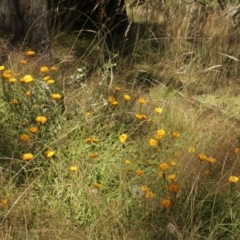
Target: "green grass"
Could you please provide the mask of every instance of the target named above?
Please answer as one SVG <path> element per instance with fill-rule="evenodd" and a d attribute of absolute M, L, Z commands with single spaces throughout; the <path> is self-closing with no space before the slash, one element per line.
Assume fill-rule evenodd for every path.
<path fill-rule="evenodd" d="M 239 124 L 238 83 L 236 79 L 238 72 L 235 61 L 229 59 L 237 45 L 228 45 L 226 41 L 230 38 L 225 27 L 219 28 L 215 25 L 217 21 L 217 9 L 210 12 L 212 18 L 203 28 L 205 36 L 197 44 L 186 41 L 184 33 L 185 25 L 179 22 L 182 13 L 188 11 L 185 5 L 178 6 L 173 4 L 166 6 L 161 10 L 165 17 L 155 21 L 167 21 L 164 37 L 152 39 L 153 29 L 149 19 L 142 34 L 140 26 L 137 42 L 133 41 L 128 54 L 123 55 L 114 50 L 107 49 L 105 43 L 86 38 L 78 39 L 73 35 L 68 37 L 68 43 L 64 46 L 57 37 L 53 41 L 53 56 L 55 63 L 59 68 L 57 72 L 41 73 L 37 57 L 28 57 L 17 49 L 8 53 L 8 61 L 0 64 L 6 66 L 1 72 L 0 105 L 0 239 L 131 239 L 135 240 L 144 239 L 239 239 L 239 182 L 233 183 L 228 180 L 230 176 L 239 177 Z M 13 74 L 20 72 L 15 83 L 10 83 L 3 73 L 10 68 Z M 19 80 L 28 73 L 35 78 L 32 83 L 24 83 Z M 49 84 L 41 78 L 48 74 L 55 80 L 55 84 Z M 29 161 L 24 161 L 21 156 L 26 153 L 32 153 L 34 158 Z M 133 20 L 141 19 L 141 11 L 135 8 Z M 48 120 L 43 124 L 36 122 L 36 116 L 44 116 Z M 24 143 L 19 137 L 23 134 L 28 134 L 31 138 Z M 30 126 L 36 126 L 40 132 L 34 134 L 29 132 Z M 118 138 L 124 133 L 129 137 L 122 144 Z M 60 93 L 62 99 L 55 100 L 51 98 L 51 94 Z M 160 203 L 163 199 L 172 201 L 169 207 Z M 157 140 L 157 146 L 150 146 L 149 139 Z M 29 62 L 24 66 L 18 62 L 23 58 Z M 52 157 L 45 155 L 48 150 L 55 152 Z M 131 97 L 130 102 L 124 99 L 125 93 Z M 176 12 L 175 16 L 170 18 L 167 12 Z M 168 169 L 162 170 L 162 163 L 168 164 Z M 157 130 L 163 130 L 161 139 L 157 134 Z M 155 108 L 162 108 L 162 113 L 156 113 Z M 84 53 L 85 46 L 94 46 Z M 207 155 L 201 162 L 199 154 Z M 146 100 L 144 104 L 138 103 L 140 98 Z M 169 175 L 176 175 L 173 180 L 168 180 Z M 73 52 L 78 50 L 82 53 L 76 56 Z M 215 36 L 208 36 L 209 32 L 214 32 Z M 31 91 L 31 96 L 26 95 L 26 91 Z"/>

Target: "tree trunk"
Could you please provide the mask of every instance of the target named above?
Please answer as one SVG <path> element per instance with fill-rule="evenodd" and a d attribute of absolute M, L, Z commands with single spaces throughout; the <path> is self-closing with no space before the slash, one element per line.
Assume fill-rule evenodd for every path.
<path fill-rule="evenodd" d="M 63 0 L 0 0 L 0 37 L 8 39 L 12 45 L 22 41 L 26 45 L 33 50 L 35 50 L 39 56 L 46 60 L 50 58 L 50 33 L 52 29 L 51 23 L 52 19 L 52 13 L 55 12 L 54 18 L 57 19 L 57 23 L 67 27 L 73 22 L 74 29 L 82 30 L 82 28 L 90 29 L 88 23 L 90 23 L 105 34 L 112 38 L 117 34 L 121 34 L 123 35 L 127 27 L 127 17 L 124 0 L 73 0 L 69 1 Z"/>

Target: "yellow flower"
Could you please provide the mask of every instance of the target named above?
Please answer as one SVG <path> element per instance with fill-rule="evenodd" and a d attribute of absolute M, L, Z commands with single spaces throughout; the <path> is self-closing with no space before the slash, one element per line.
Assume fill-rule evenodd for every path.
<path fill-rule="evenodd" d="M 69 170 L 73 172 L 78 170 L 78 167 L 76 166 L 71 166 L 70 165 Z"/>
<path fill-rule="evenodd" d="M 209 162 L 213 164 L 217 162 L 217 160 L 215 158 L 211 157 L 207 157 L 205 161 Z"/>
<path fill-rule="evenodd" d="M 21 134 L 23 135 L 20 135 L 19 139 L 23 142 L 27 142 L 30 138 L 30 136 L 26 134 Z"/>
<path fill-rule="evenodd" d="M 32 96 L 32 92 L 31 91 L 27 91 L 26 94 L 28 96 Z"/>
<path fill-rule="evenodd" d="M 22 126 L 26 126 L 27 124 L 26 120 L 25 122 L 24 120 L 22 123 Z"/>
<path fill-rule="evenodd" d="M 170 166 L 166 163 L 160 163 L 159 166 L 159 168 L 163 171 L 167 170 L 169 167 Z"/>
<path fill-rule="evenodd" d="M 50 76 L 46 76 L 41 79 L 44 81 L 48 81 L 50 78 Z"/>
<path fill-rule="evenodd" d="M 139 104 L 145 104 L 146 102 L 146 100 L 142 98 L 139 98 L 138 100 Z"/>
<path fill-rule="evenodd" d="M 28 131 L 32 133 L 35 134 L 39 131 L 37 127 L 33 126 L 32 126 L 27 130 L 30 130 Z"/>
<path fill-rule="evenodd" d="M 25 54 L 29 57 L 35 56 L 36 52 L 35 54 L 35 51 L 29 50 L 30 51 L 26 51 Z"/>
<path fill-rule="evenodd" d="M 129 160 L 125 160 L 125 164 L 130 165 L 131 163 L 131 161 Z"/>
<path fill-rule="evenodd" d="M 178 132 L 174 131 L 173 130 L 172 135 L 174 138 L 179 138 L 180 136 L 180 134 Z"/>
<path fill-rule="evenodd" d="M 25 75 L 21 80 L 21 82 L 27 83 L 31 83 L 33 81 L 33 77 L 30 75 Z"/>
<path fill-rule="evenodd" d="M 37 116 L 35 120 L 36 122 L 41 124 L 45 124 L 47 120 L 47 118 L 43 116 Z"/>
<path fill-rule="evenodd" d="M 156 140 L 152 138 L 148 140 L 150 141 L 148 142 L 151 147 L 156 147 L 158 143 L 157 140 Z"/>
<path fill-rule="evenodd" d="M 156 131 L 156 139 L 160 140 L 161 139 L 165 136 L 166 132 L 164 131 L 166 130 L 160 129 Z"/>
<path fill-rule="evenodd" d="M 207 156 L 201 153 L 202 154 L 198 154 L 198 159 L 201 161 L 206 161 L 207 160 Z"/>
<path fill-rule="evenodd" d="M 18 80 L 17 79 L 12 77 L 8 79 L 9 83 L 14 83 Z"/>
<path fill-rule="evenodd" d="M 147 190 L 145 194 L 145 198 L 148 199 L 153 198 L 153 193 L 154 192 Z"/>
<path fill-rule="evenodd" d="M 110 103 L 113 104 L 111 105 L 115 106 L 119 104 L 117 100 Z"/>
<path fill-rule="evenodd" d="M 236 154 L 240 154 L 240 148 L 236 148 L 235 151 Z"/>
<path fill-rule="evenodd" d="M 116 98 L 112 96 L 109 96 L 108 99 L 109 102 L 111 103 L 117 100 L 116 99 Z"/>
<path fill-rule="evenodd" d="M 97 158 L 99 154 L 97 153 L 92 153 L 88 156 L 90 156 L 90 158 Z"/>
<path fill-rule="evenodd" d="M 177 177 L 176 176 L 175 174 L 170 174 L 172 175 L 169 175 L 165 178 L 168 180 L 173 180 Z"/>
<path fill-rule="evenodd" d="M 5 70 L 2 75 L 3 75 L 4 78 L 8 79 L 12 77 L 12 71 L 10 70 Z"/>
<path fill-rule="evenodd" d="M 32 153 L 26 153 L 22 155 L 22 160 L 24 161 L 28 161 L 32 160 L 34 156 L 33 155 Z"/>
<path fill-rule="evenodd" d="M 144 173 L 141 169 L 137 169 L 136 171 L 136 175 L 140 176 L 144 175 Z"/>
<path fill-rule="evenodd" d="M 120 91 L 122 89 L 118 86 L 116 86 L 115 89 L 115 91 Z"/>
<path fill-rule="evenodd" d="M 126 101 L 130 101 L 131 99 L 131 97 L 127 94 L 126 94 L 123 96 Z"/>
<path fill-rule="evenodd" d="M 5 207 L 8 203 L 8 199 L 4 199 L 0 201 L 0 207 Z"/>
<path fill-rule="evenodd" d="M 0 71 L 4 70 L 5 68 L 6 67 L 1 65 L 0 67 Z"/>
<path fill-rule="evenodd" d="M 63 97 L 59 94 L 57 93 L 55 94 L 51 94 L 52 99 L 57 100 L 62 98 Z"/>
<path fill-rule="evenodd" d="M 97 188 L 98 189 L 102 188 L 102 185 L 98 183 L 93 183 L 93 187 Z"/>
<path fill-rule="evenodd" d="M 55 80 L 51 79 L 47 80 L 47 83 L 50 84 L 54 84 L 55 82 Z"/>
<path fill-rule="evenodd" d="M 194 153 L 196 150 L 196 148 L 194 147 L 189 147 L 188 152 L 189 153 Z"/>
<path fill-rule="evenodd" d="M 141 114 L 135 113 L 137 114 L 134 114 L 137 119 L 142 120 L 142 114 Z"/>
<path fill-rule="evenodd" d="M 22 64 L 27 64 L 27 61 L 25 60 L 20 60 L 19 62 Z"/>
<path fill-rule="evenodd" d="M 122 134 L 119 136 L 119 140 L 121 143 L 125 143 L 128 137 L 128 135 L 126 134 Z"/>
<path fill-rule="evenodd" d="M 18 104 L 18 100 L 16 99 L 12 99 L 10 102 L 10 104 L 14 105 L 17 104 Z"/>
<path fill-rule="evenodd" d="M 99 139 L 92 137 L 90 137 L 83 140 L 85 143 L 96 143 L 100 140 Z"/>
<path fill-rule="evenodd" d="M 43 73 L 45 73 L 49 71 L 49 68 L 45 66 L 44 66 L 40 68 L 40 72 Z"/>
<path fill-rule="evenodd" d="M 155 112 L 159 114 L 163 113 L 162 112 L 162 109 L 160 108 L 155 108 Z"/>
<path fill-rule="evenodd" d="M 50 69 L 50 70 L 55 72 L 58 71 L 58 67 L 56 66 L 52 66 Z"/>
<path fill-rule="evenodd" d="M 180 186 L 178 184 L 174 183 L 170 183 L 168 186 L 168 190 L 171 192 L 176 193 L 180 190 Z"/>
<path fill-rule="evenodd" d="M 175 160 L 171 161 L 170 163 L 172 166 L 176 166 L 177 165 L 177 161 L 173 161 Z"/>
<path fill-rule="evenodd" d="M 142 185 L 141 188 L 141 190 L 145 192 L 146 191 L 148 190 L 148 186 L 146 185 Z"/>
<path fill-rule="evenodd" d="M 237 183 L 239 181 L 239 177 L 235 176 L 231 176 L 227 179 L 232 183 Z"/>
<path fill-rule="evenodd" d="M 162 199 L 161 202 L 161 206 L 165 209 L 170 209 L 172 206 L 172 201 L 168 198 L 164 199 Z"/>
<path fill-rule="evenodd" d="M 52 150 L 49 150 L 45 152 L 45 156 L 48 158 L 52 158 L 55 154 L 56 153 Z"/>

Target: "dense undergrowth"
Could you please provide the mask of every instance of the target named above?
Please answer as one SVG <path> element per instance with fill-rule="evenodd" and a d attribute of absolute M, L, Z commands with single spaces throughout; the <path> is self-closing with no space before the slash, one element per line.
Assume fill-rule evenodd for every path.
<path fill-rule="evenodd" d="M 1 96 L 0 103 L 0 221 L 0 239 L 185 239 L 238 239 L 240 206 L 239 195 L 239 162 L 240 158 L 238 93 L 239 87 L 239 57 L 235 51 L 239 44 L 234 40 L 238 35 L 237 27 L 232 25 L 226 20 L 219 23 L 220 10 L 216 6 L 209 9 L 206 21 L 194 28 L 200 30 L 189 37 L 185 35 L 191 27 L 184 16 L 189 16 L 189 4 L 168 4 L 160 9 L 142 8 L 129 9 L 129 16 L 133 17 L 133 33 L 129 32 L 129 43 L 125 45 L 127 49 L 124 53 L 108 49 L 104 41 L 98 41 L 83 37 L 77 39 L 73 36 L 66 36 L 67 44 L 62 44 L 63 32 L 54 38 L 52 54 L 55 64 L 40 65 L 34 51 L 24 51 L 17 49 L 8 53 L 8 61 L 0 63 Z M 155 11 L 159 11 L 163 18 L 153 20 Z"/>

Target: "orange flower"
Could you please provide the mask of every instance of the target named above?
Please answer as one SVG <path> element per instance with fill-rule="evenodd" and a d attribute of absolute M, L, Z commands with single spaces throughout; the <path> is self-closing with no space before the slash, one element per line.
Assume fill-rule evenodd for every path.
<path fill-rule="evenodd" d="M 28 131 L 32 133 L 35 134 L 39 131 L 37 127 L 33 126 L 32 126 L 27 130 L 30 130 Z"/>
<path fill-rule="evenodd" d="M 172 206 L 172 201 L 168 198 L 164 199 L 162 199 L 161 202 L 161 206 L 165 209 L 170 209 Z"/>
<path fill-rule="evenodd" d="M 22 134 L 19 138 L 22 142 L 26 142 L 30 139 L 29 135 L 25 134 Z"/>
<path fill-rule="evenodd" d="M 28 161 L 32 160 L 34 156 L 33 155 L 32 153 L 26 153 L 22 155 L 22 160 L 24 161 Z"/>
<path fill-rule="evenodd" d="M 170 166 L 166 163 L 160 163 L 159 166 L 159 168 L 163 171 L 167 170 L 169 167 Z"/>
<path fill-rule="evenodd" d="M 136 175 L 140 176 L 144 175 L 144 173 L 141 169 L 137 169 L 136 171 Z"/>
<path fill-rule="evenodd" d="M 178 184 L 174 183 L 170 183 L 168 186 L 168 190 L 171 192 L 176 193 L 180 190 L 180 186 Z"/>
<path fill-rule="evenodd" d="M 40 72 L 43 73 L 45 73 L 49 71 L 49 68 L 46 66 L 44 66 L 40 68 Z"/>
<path fill-rule="evenodd" d="M 30 50 L 24 53 L 29 57 L 35 56 L 36 52 L 35 54 L 35 51 Z"/>
<path fill-rule="evenodd" d="M 97 158 L 99 154 L 97 153 L 92 153 L 88 156 L 90 156 L 90 158 Z"/>
<path fill-rule="evenodd" d="M 145 104 L 146 102 L 146 100 L 142 98 L 139 98 L 138 100 L 139 104 Z"/>
<path fill-rule="evenodd" d="M 102 188 L 102 185 L 99 183 L 93 183 L 93 187 L 97 188 L 98 189 Z"/>

